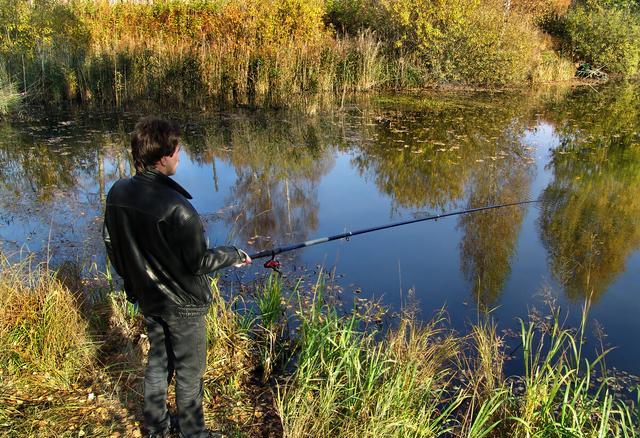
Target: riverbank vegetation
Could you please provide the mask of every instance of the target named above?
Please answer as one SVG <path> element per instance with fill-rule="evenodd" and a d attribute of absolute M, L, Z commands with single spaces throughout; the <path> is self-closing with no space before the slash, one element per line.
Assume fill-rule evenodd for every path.
<path fill-rule="evenodd" d="M 452 330 L 443 310 L 427 323 L 419 323 L 410 309 L 384 319 L 390 324 L 380 325 L 379 307 L 355 300 L 353 310 L 338 311 L 332 303 L 331 278 L 320 273 L 317 283 L 307 290 L 299 283 L 272 276 L 250 288 L 242 287 L 223 300 L 214 279 L 214 304 L 207 318 L 209 342 L 205 400 L 208 424 L 232 436 L 399 436 L 434 437 L 446 435 L 463 437 L 636 436 L 638 424 L 637 401 L 627 404 L 613 396 L 604 364 L 605 351 L 592 362 L 582 350 L 586 315 L 577 330 L 560 326 L 561 314 L 552 307 L 549 318 L 522 322 L 517 350 L 524 370 L 521 376 L 505 376 L 504 365 L 510 349 L 489 317 L 474 323 L 466 335 Z M 78 270 L 67 264 L 54 273 L 45 266 L 10 262 L 3 256 L 0 268 L 0 296 L 4 304 L 0 310 L 0 434 L 8 436 L 140 436 L 141 380 L 146 342 L 140 316 L 119 292 L 110 290 L 108 278 L 81 279 Z"/>
<path fill-rule="evenodd" d="M 293 95 L 304 101 L 321 94 L 344 96 L 347 92 L 394 88 L 416 88 L 449 85 L 496 87 L 567 80 L 574 76 L 578 64 L 583 76 L 600 77 L 606 74 L 636 76 L 640 57 L 640 14 L 635 0 L 583 0 L 571 3 L 567 0 L 522 0 L 504 1 L 449 0 L 438 3 L 388 0 L 234 1 L 195 2 L 164 0 L 145 4 L 108 1 L 0 0 L 0 62 L 8 77 L 0 79 L 1 92 L 0 111 L 7 112 L 19 91 L 30 102 L 55 103 L 73 101 L 103 105 L 119 105 L 143 99 L 163 100 L 177 105 L 190 104 L 205 106 L 215 103 L 275 107 L 290 106 Z"/>
<path fill-rule="evenodd" d="M 16 84 L 11 78 L 2 65 L 0 65 L 0 116 L 4 116 L 16 110 L 20 103 L 21 97 L 17 90 Z"/>

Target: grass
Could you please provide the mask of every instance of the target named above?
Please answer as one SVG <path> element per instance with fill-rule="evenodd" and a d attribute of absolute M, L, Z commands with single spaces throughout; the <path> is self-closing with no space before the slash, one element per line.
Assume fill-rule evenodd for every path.
<path fill-rule="evenodd" d="M 80 315 L 78 303 L 79 297 L 70 292 L 53 276 L 46 273 L 41 266 L 31 267 L 29 259 L 13 266 L 3 256 L 0 260 L 0 268 L 3 280 L 0 284 L 0 298 L 3 303 L 0 313 L 0 364 L 9 374 L 20 373 L 24 370 L 35 371 L 48 375 L 57 382 L 68 388 L 79 376 L 76 370 L 86 368 L 91 360 L 91 347 L 87 333 L 87 324 Z"/>
<path fill-rule="evenodd" d="M 628 420 L 631 412 L 624 404 L 615 400 L 609 392 L 607 379 L 603 378 L 602 383 L 594 387 L 592 379 L 606 351 L 591 361 L 586 358 L 582 349 L 586 324 L 588 305 L 586 305 L 581 323 L 577 331 L 561 327 L 559 323 L 560 315 L 555 310 L 551 322 L 538 333 L 532 323 L 521 322 L 521 341 L 523 348 L 523 361 L 525 365 L 525 373 L 521 380 L 525 388 L 523 396 L 517 400 L 515 411 L 517 415 L 513 428 L 515 437 L 546 436 L 561 433 L 566 435 L 579 437 L 596 436 L 620 436 L 627 437 L 636 436 L 637 430 Z"/>
<path fill-rule="evenodd" d="M 374 335 L 361 327 L 363 322 L 355 315 L 342 320 L 333 310 L 325 309 L 321 314 L 319 306 L 303 319 L 296 372 L 278 390 L 277 404 L 286 436 L 436 436 L 452 430 L 452 414 L 465 398 L 458 394 L 449 399 L 448 385 L 454 375 L 449 362 L 458 350 L 449 348 L 456 338 L 448 336 L 441 342 L 431 344 L 439 332 L 433 325 L 421 330 L 408 320 L 403 320 L 400 331 L 390 333 L 384 341 L 376 343 Z"/>
<path fill-rule="evenodd" d="M 268 278 L 264 284 L 259 286 L 256 291 L 255 302 L 258 314 L 258 324 L 256 328 L 256 338 L 259 349 L 260 357 L 260 361 L 262 365 L 262 378 L 265 383 L 272 374 L 275 365 L 281 357 L 281 353 L 284 349 L 285 322 L 284 318 L 286 309 L 284 299 L 282 295 L 282 285 L 276 276 L 273 275 Z"/>
<path fill-rule="evenodd" d="M 505 343 L 491 317 L 482 318 L 464 335 L 451 329 L 444 309 L 428 322 L 418 322 L 414 312 L 405 309 L 386 330 L 373 322 L 367 312 L 340 313 L 325 300 L 324 275 L 309 292 L 274 275 L 254 285 L 245 300 L 240 293 L 223 300 L 217 281 L 212 281 L 213 305 L 206 318 L 209 337 L 205 405 L 208 424 L 232 436 L 345 437 L 395 436 L 400 437 L 637 437 L 638 423 L 637 405 L 629 406 L 611 396 L 609 377 L 601 372 L 606 351 L 590 361 L 583 350 L 588 305 L 578 328 L 563 328 L 559 311 L 552 307 L 550 319 L 522 321 L 520 329 L 522 376 L 504 376 Z M 2 255 L 0 263 L 0 371 L 0 436 L 140 436 L 141 378 L 146 344 L 140 316 L 122 294 L 109 290 L 107 281 L 76 278 L 76 282 L 44 265 L 31 266 L 30 261 L 12 262 Z"/>
<path fill-rule="evenodd" d="M 0 254 L 0 298 L 3 304 L 0 314 L 0 368 L 2 375 L 0 379 L 0 433 L 4 436 L 71 436 L 80 433 L 107 436 L 116 431 L 125 430 L 119 420 L 126 416 L 121 406 L 109 399 L 95 400 L 96 385 L 103 386 L 101 382 L 101 372 L 95 365 L 96 345 L 89 332 L 89 324 L 80 311 L 83 303 L 80 295 L 69 290 L 45 265 L 32 266 L 30 259 L 17 263 L 10 262 L 5 256 Z"/>
<path fill-rule="evenodd" d="M 1 63 L 0 66 L 0 117 L 7 115 L 18 108 L 21 102 L 21 96 L 17 89 L 17 84 L 11 80 L 4 67 Z"/>

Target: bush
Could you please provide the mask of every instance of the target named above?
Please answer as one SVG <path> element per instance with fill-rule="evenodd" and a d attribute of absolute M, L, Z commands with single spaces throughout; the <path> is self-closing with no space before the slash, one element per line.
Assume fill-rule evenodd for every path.
<path fill-rule="evenodd" d="M 572 0 L 511 0 L 511 8 L 519 13 L 529 15 L 535 22 L 542 23 L 547 19 L 554 16 L 562 16 L 566 13 L 572 2 Z"/>
<path fill-rule="evenodd" d="M 521 16 L 513 16 L 505 17 L 503 12 L 494 7 L 482 5 L 468 20 L 458 33 L 448 34 L 445 45 L 443 66 L 450 70 L 445 72 L 446 77 L 463 82 L 485 85 L 519 84 L 526 81 L 535 62 L 535 55 L 541 43 L 540 35 L 536 27 Z"/>
<path fill-rule="evenodd" d="M 333 28 L 340 33 L 353 35 L 366 29 L 372 27 L 372 9 L 371 0 L 326 0 L 325 5 L 325 23 Z"/>
<path fill-rule="evenodd" d="M 535 53 L 542 44 L 541 34 L 526 16 L 504 9 L 502 2 L 480 2 L 476 0 L 449 0 L 436 3 L 428 3 L 412 0 L 393 1 L 383 0 L 377 4 L 373 22 L 377 31 L 389 45 L 388 49 L 393 52 L 395 57 L 415 59 L 424 67 L 428 82 L 454 82 L 478 84 L 509 84 L 525 82 L 535 63 Z"/>
<path fill-rule="evenodd" d="M 590 68 L 601 69 L 606 72 L 626 76 L 635 75 L 638 71 L 640 59 L 640 21 L 637 14 L 631 8 L 622 6 L 610 6 L 604 7 L 587 4 L 577 6 L 568 13 L 563 22 L 565 40 L 568 50 L 577 61 L 590 64 Z"/>

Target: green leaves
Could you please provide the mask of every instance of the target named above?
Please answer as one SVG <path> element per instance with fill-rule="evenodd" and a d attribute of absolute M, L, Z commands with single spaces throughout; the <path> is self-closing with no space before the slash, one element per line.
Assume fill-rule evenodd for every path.
<path fill-rule="evenodd" d="M 607 72 L 627 76 L 636 75 L 640 66 L 640 15 L 628 8 L 611 5 L 604 6 L 600 3 L 594 6 L 592 1 L 584 6 L 580 5 L 570 11 L 564 20 L 564 28 L 568 49 L 577 60 L 588 63 L 594 68 L 602 69 Z"/>

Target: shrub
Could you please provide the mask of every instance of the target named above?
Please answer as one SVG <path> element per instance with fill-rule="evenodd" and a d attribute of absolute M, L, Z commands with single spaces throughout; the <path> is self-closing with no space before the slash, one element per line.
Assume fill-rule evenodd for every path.
<path fill-rule="evenodd" d="M 539 23 L 550 17 L 557 16 L 561 16 L 566 13 L 572 2 L 571 0 L 511 0 L 511 8 L 514 10 L 531 17 L 535 21 Z"/>
<path fill-rule="evenodd" d="M 442 71 L 445 77 L 461 82 L 487 85 L 494 84 L 498 85 L 522 83 L 526 81 L 535 62 L 535 55 L 541 43 L 540 35 L 535 26 L 522 17 L 515 15 L 507 17 L 497 8 L 482 4 L 457 32 L 448 34 L 443 42 L 442 61 Z"/>
<path fill-rule="evenodd" d="M 400 78 L 400 85 L 451 82 L 479 84 L 508 84 L 525 82 L 535 63 L 535 54 L 542 41 L 540 33 L 525 15 L 504 8 L 502 2 L 469 0 L 448 0 L 435 3 L 412 0 L 370 2 L 366 7 L 371 11 L 367 14 L 362 12 L 350 22 L 348 18 L 355 4 L 362 5 L 365 0 L 335 1 L 331 3 L 332 25 L 354 31 L 353 26 L 371 26 L 385 43 L 389 59 L 396 60 L 394 75 Z"/>
<path fill-rule="evenodd" d="M 578 5 L 568 13 L 563 22 L 565 39 L 568 50 L 577 61 L 590 64 L 591 68 L 601 69 L 606 72 L 626 76 L 635 75 L 638 71 L 640 59 L 640 21 L 637 14 L 627 7 L 611 6 L 606 7 L 587 5 Z"/>
<path fill-rule="evenodd" d="M 373 10 L 371 0 L 326 0 L 325 5 L 325 23 L 332 27 L 338 32 L 344 34 L 355 34 L 365 29 L 372 27 L 372 14 Z"/>

